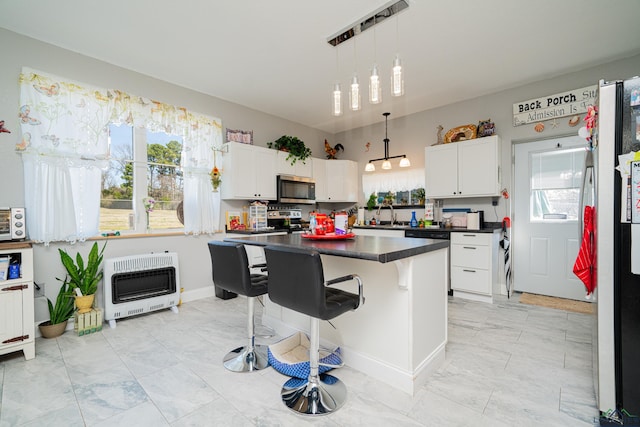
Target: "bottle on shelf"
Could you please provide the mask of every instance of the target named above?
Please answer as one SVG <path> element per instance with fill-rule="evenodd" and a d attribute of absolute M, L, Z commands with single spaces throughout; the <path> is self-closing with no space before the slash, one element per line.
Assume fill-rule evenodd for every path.
<path fill-rule="evenodd" d="M 416 212 L 414 211 L 412 211 L 412 214 L 410 222 L 410 226 L 413 228 L 418 227 L 418 222 L 416 216 Z"/>

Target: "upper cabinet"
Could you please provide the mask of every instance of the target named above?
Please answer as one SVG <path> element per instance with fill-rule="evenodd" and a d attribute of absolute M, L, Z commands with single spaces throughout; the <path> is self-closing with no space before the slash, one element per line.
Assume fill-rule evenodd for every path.
<path fill-rule="evenodd" d="M 425 169 L 426 197 L 433 199 L 491 196 L 499 196 L 501 191 L 500 174 L 500 140 L 498 136 L 494 136 L 428 147 L 425 148 Z"/>
<path fill-rule="evenodd" d="M 221 187 L 221 198 L 226 199 L 254 199 L 273 200 L 277 199 L 276 172 L 277 150 L 239 143 L 228 143 L 224 145 L 227 151 L 223 155 L 223 171 Z"/>
<path fill-rule="evenodd" d="M 358 185 L 357 174 L 357 162 L 346 160 L 328 160 L 313 158 L 313 177 L 316 183 L 316 202 L 357 202 Z"/>
<path fill-rule="evenodd" d="M 292 166 L 291 159 L 287 160 L 289 153 L 281 151 L 276 151 L 277 155 L 276 166 L 276 174 L 289 175 L 312 178 L 313 176 L 312 158 L 307 158 L 304 162 L 298 159 L 296 161 Z"/>

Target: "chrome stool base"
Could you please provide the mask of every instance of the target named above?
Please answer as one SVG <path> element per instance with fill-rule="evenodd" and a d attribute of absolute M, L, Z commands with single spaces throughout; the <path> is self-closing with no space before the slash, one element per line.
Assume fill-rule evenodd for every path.
<path fill-rule="evenodd" d="M 269 365 L 267 353 L 268 346 L 262 345 L 255 345 L 253 351 L 249 351 L 248 346 L 239 347 L 229 352 L 223 359 L 223 365 L 229 370 L 235 372 L 248 372 L 260 370 L 265 368 Z"/>
<path fill-rule="evenodd" d="M 337 378 L 328 374 L 320 374 L 318 377 L 307 379 L 292 378 L 285 383 L 281 391 L 282 400 L 289 409 L 301 415 L 324 415 L 329 414 L 339 409 L 345 403 L 347 394 L 346 386 Z"/>

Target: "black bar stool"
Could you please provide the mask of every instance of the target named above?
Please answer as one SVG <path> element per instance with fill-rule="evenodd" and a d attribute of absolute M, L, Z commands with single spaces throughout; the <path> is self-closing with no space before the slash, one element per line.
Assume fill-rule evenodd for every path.
<path fill-rule="evenodd" d="M 311 317 L 310 328 L 310 346 L 309 350 L 310 372 L 307 381 L 293 378 L 286 382 L 281 391 L 282 400 L 288 408 L 300 414 L 309 415 L 323 415 L 336 411 L 346 402 L 346 386 L 337 378 L 328 374 L 318 374 L 319 360 L 319 321 L 332 319 L 348 311 L 357 309 L 364 301 L 361 279 L 355 274 L 344 276 L 325 282 L 321 258 L 319 252 L 300 249 L 266 246 L 265 253 L 269 271 L 268 280 L 269 298 L 277 304 Z M 358 295 L 328 286 L 354 279 L 358 285 Z"/>
<path fill-rule="evenodd" d="M 211 257 L 213 281 L 215 285 L 227 291 L 233 292 L 247 297 L 247 327 L 248 341 L 246 346 L 238 347 L 227 354 L 223 359 L 223 363 L 226 368 L 235 372 L 248 372 L 263 369 L 268 366 L 267 346 L 255 344 L 254 305 L 256 297 L 267 293 L 267 275 L 259 274 L 251 274 L 250 268 L 259 266 L 249 266 L 247 254 L 242 244 L 217 241 L 210 241 L 208 245 Z"/>

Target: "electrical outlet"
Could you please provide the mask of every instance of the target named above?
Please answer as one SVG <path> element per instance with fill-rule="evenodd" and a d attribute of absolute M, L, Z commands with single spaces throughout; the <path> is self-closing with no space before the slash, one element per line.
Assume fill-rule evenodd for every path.
<path fill-rule="evenodd" d="M 39 283 L 41 284 L 35 283 L 34 284 L 34 297 L 36 298 L 41 297 L 45 297 L 45 283 Z"/>
<path fill-rule="evenodd" d="M 492 206 L 497 206 L 498 204 L 498 200 L 494 199 L 492 201 Z"/>

